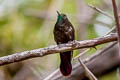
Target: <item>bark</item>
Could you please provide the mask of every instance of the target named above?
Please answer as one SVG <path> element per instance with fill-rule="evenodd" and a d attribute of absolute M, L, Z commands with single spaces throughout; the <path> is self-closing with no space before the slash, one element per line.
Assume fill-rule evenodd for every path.
<path fill-rule="evenodd" d="M 98 45 L 114 41 L 118 40 L 117 39 L 117 35 L 115 34 L 111 34 L 100 38 L 96 38 L 92 40 L 77 41 L 73 41 L 65 44 L 55 45 L 43 48 L 33 50 L 21 52 L 6 56 L 0 58 L 0 66 L 3 65 L 12 63 L 25 60 L 31 58 L 39 57 L 43 57 L 43 56 L 55 53 L 58 53 L 72 50 L 86 48 L 94 47 Z"/>

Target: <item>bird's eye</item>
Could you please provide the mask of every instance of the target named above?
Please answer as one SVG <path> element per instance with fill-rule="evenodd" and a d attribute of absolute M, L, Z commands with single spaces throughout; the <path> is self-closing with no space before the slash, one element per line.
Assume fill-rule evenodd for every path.
<path fill-rule="evenodd" d="M 66 17 L 66 15 L 63 15 L 63 17 Z"/>
<path fill-rule="evenodd" d="M 63 15 L 63 18 L 66 19 L 68 17 L 65 15 Z"/>

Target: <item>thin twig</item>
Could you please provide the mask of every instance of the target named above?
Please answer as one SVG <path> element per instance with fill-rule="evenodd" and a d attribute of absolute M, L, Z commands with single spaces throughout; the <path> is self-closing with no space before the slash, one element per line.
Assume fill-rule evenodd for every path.
<path fill-rule="evenodd" d="M 115 0 L 112 0 L 112 2 L 114 14 L 115 21 L 117 30 L 118 36 L 119 49 L 119 57 L 120 55 L 120 26 L 119 19 L 117 6 Z"/>
<path fill-rule="evenodd" d="M 111 28 L 104 36 L 108 35 L 109 34 L 117 28 L 115 26 Z"/>
<path fill-rule="evenodd" d="M 89 7 L 102 14 L 112 19 L 113 21 L 113 17 L 109 15 L 105 12 L 98 8 L 90 4 L 88 4 Z"/>
<path fill-rule="evenodd" d="M 60 70 L 58 69 L 54 71 L 54 72 L 44 79 L 45 80 L 49 80 Z"/>
<path fill-rule="evenodd" d="M 78 58 L 92 49 L 89 48 L 85 50 L 78 55 L 73 58 L 73 60 L 74 60 Z"/>
<path fill-rule="evenodd" d="M 87 77 L 91 80 L 98 80 L 94 75 L 86 66 L 82 61 L 79 56 L 78 60 L 83 68 Z"/>

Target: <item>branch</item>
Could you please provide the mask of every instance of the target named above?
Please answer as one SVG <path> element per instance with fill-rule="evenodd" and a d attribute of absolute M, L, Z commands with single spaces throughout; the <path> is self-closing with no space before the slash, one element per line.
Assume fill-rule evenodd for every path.
<path fill-rule="evenodd" d="M 98 80 L 94 75 L 86 66 L 79 57 L 78 59 L 79 61 L 84 70 L 85 74 L 89 79 L 90 80 Z"/>
<path fill-rule="evenodd" d="M 109 34 L 111 35 L 107 35 L 105 36 L 100 38 L 96 38 L 92 40 L 77 41 L 73 41 L 65 44 L 55 45 L 54 45 L 47 47 L 33 50 L 21 52 L 6 56 L 0 58 L 0 66 L 3 65 L 12 63 L 25 60 L 30 58 L 39 57 L 43 57 L 43 56 L 55 53 L 63 52 L 77 49 L 86 48 L 94 47 L 98 45 L 114 41 L 118 40 L 117 39 L 117 34 Z"/>
<path fill-rule="evenodd" d="M 114 16 L 116 24 L 117 32 L 118 37 L 119 49 L 119 55 L 120 53 L 120 26 L 119 19 L 117 6 L 115 0 L 112 0 L 112 3 L 114 12 Z"/>
<path fill-rule="evenodd" d="M 105 12 L 98 8 L 90 4 L 88 4 L 89 7 L 102 14 L 112 19 L 113 19 L 113 17 L 109 15 Z"/>

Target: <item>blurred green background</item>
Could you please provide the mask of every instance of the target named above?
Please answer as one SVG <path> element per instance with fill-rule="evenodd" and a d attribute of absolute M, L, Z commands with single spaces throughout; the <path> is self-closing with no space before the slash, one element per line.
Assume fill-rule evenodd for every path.
<path fill-rule="evenodd" d="M 113 16 L 112 9 L 111 0 L 0 0 L 0 56 L 4 56 L 9 55 L 16 52 L 21 52 L 26 50 L 30 50 L 44 47 L 55 44 L 53 36 L 53 29 L 57 18 L 57 14 L 56 12 L 57 10 L 61 12 L 61 13 L 65 13 L 74 26 L 75 27 L 76 35 L 76 40 L 79 40 L 92 39 L 96 37 L 102 36 L 113 27 L 113 22 L 110 18 L 98 13 L 92 9 L 87 6 L 87 4 L 91 4 L 97 7 L 98 7 L 107 13 Z M 41 80 L 51 73 L 52 72 L 59 67 L 59 62 L 60 62 L 59 58 L 59 54 L 52 54 L 54 55 L 44 56 L 46 57 L 32 59 L 16 63 L 0 67 L 0 80 Z M 118 75 L 117 77 L 116 72 L 113 72 L 99 79 L 102 80 L 118 80 Z M 75 51 L 74 52 L 74 56 L 78 54 L 79 50 Z M 91 53 L 95 52 L 94 48 L 90 53 Z M 100 47 L 102 46 L 97 46 Z"/>

